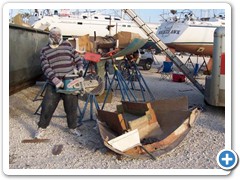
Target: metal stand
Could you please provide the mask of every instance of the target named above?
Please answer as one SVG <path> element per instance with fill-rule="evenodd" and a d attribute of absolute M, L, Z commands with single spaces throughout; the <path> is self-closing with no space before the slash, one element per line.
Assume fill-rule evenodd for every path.
<path fill-rule="evenodd" d="M 194 65 L 191 59 L 192 53 L 188 58 L 186 62 L 185 63 L 185 64 L 188 68 L 188 64 L 189 64 L 193 67 L 191 68 L 194 68 Z"/>
<path fill-rule="evenodd" d="M 135 62 L 133 64 L 134 69 L 133 73 L 134 72 L 133 74 L 135 74 L 140 87 L 141 92 L 143 97 L 143 100 L 146 101 L 143 91 L 145 91 L 145 88 L 150 96 L 151 100 L 155 100 L 155 99 L 147 84 L 138 68 Z"/>
<path fill-rule="evenodd" d="M 110 91 L 112 88 L 113 82 L 115 79 L 118 83 L 120 90 L 123 102 L 124 100 L 125 102 L 127 98 L 128 101 L 131 101 L 131 96 L 133 100 L 133 101 L 137 102 L 137 99 L 131 90 L 128 86 L 126 82 L 121 73 L 116 66 L 117 65 L 113 65 L 114 69 L 114 74 L 109 86 L 107 90 L 107 92 L 101 109 L 103 110 L 107 99 Z"/>
<path fill-rule="evenodd" d="M 94 66 L 95 70 L 95 73 L 98 74 L 97 69 L 95 65 L 96 64 L 90 64 L 93 62 L 89 61 L 88 62 L 86 66 L 85 73 L 84 71 L 83 77 L 86 77 L 86 75 L 90 66 L 94 65 L 95 67 Z M 91 71 L 91 73 L 92 73 L 92 72 Z"/>
<path fill-rule="evenodd" d="M 88 61 L 85 71 L 83 75 L 84 78 L 86 75 L 90 64 L 89 61 Z"/>
<path fill-rule="evenodd" d="M 131 84 L 131 89 L 133 90 L 137 90 L 141 91 L 142 97 L 144 102 L 145 101 L 146 101 L 145 95 L 144 93 L 145 89 L 146 89 L 150 96 L 151 100 L 155 100 L 155 99 L 149 88 L 146 83 L 144 79 L 135 62 L 131 62 L 131 64 L 128 63 L 128 60 L 125 60 L 125 69 L 122 71 L 127 71 L 127 75 L 128 73 L 129 75 L 127 78 L 128 82 L 127 85 Z M 140 89 L 136 89 L 135 82 L 138 82 Z"/>
<path fill-rule="evenodd" d="M 111 81 L 110 83 L 110 79 L 107 71 L 106 71 L 104 76 L 105 80 L 105 90 L 109 89 L 108 88 L 108 83 L 110 86 Z M 112 89 L 111 89 L 112 91 L 114 90 Z"/>
<path fill-rule="evenodd" d="M 207 65 L 204 55 L 203 58 L 203 62 L 199 68 L 200 71 L 204 66 L 209 74 L 209 72 L 210 72 L 207 66 Z"/>
<path fill-rule="evenodd" d="M 90 103 L 90 118 L 86 120 L 94 120 L 93 117 L 93 103 L 95 106 L 96 110 L 99 110 L 100 109 L 97 101 L 95 95 L 89 94 L 85 103 L 84 107 L 80 116 L 79 121 L 79 122 L 77 123 L 82 124 L 83 120 L 87 107 L 88 103 Z M 86 121 L 85 119 L 84 121 Z"/>
<path fill-rule="evenodd" d="M 188 64 L 190 64 L 194 70 L 193 75 L 193 77 L 196 77 L 196 74 L 198 71 L 202 70 L 203 67 L 205 67 L 207 72 L 209 73 L 209 69 L 208 69 L 206 61 L 204 56 L 202 56 L 203 60 L 202 64 L 200 65 L 198 62 L 199 55 L 197 55 L 197 61 L 195 65 L 193 63 L 191 59 L 192 53 L 188 58 L 186 62 L 185 63 L 185 64 L 188 68 Z M 197 68 L 197 70 L 197 72 L 195 72 L 196 70 L 195 68 Z M 196 67 L 197 65 L 198 67 Z"/>
<path fill-rule="evenodd" d="M 111 82 L 109 76 L 109 63 L 108 65 L 106 61 L 105 66 L 105 72 L 104 76 L 105 82 L 105 90 L 109 89 L 108 88 L 108 83 L 110 85 Z M 114 90 L 112 89 L 111 89 L 112 91 Z"/>
<path fill-rule="evenodd" d="M 38 100 L 42 100 L 44 95 L 43 95 L 47 85 L 48 81 L 47 79 L 46 83 L 45 81 L 43 85 L 41 88 L 38 92 L 36 96 L 34 97 L 33 102 Z M 40 99 L 38 99 L 39 96 L 43 97 Z"/>

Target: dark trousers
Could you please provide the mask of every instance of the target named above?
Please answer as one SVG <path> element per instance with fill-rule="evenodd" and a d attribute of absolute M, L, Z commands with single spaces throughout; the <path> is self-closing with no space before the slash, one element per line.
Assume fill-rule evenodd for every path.
<path fill-rule="evenodd" d="M 46 128 L 49 125 L 54 112 L 57 107 L 60 100 L 62 99 L 63 101 L 64 109 L 67 116 L 67 123 L 69 128 L 72 129 L 76 128 L 77 126 L 77 113 L 78 101 L 78 97 L 75 95 L 59 93 L 56 92 L 56 88 L 52 85 L 48 84 L 46 88 L 46 91 L 42 102 L 41 111 L 40 121 L 38 122 L 38 126 L 42 128 Z"/>

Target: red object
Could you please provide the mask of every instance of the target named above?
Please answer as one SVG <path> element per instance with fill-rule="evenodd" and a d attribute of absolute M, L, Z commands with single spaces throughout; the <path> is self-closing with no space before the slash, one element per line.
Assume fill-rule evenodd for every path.
<path fill-rule="evenodd" d="M 96 62 L 96 63 L 100 61 L 101 55 L 99 54 L 86 52 L 84 56 L 85 60 L 89 61 Z"/>
<path fill-rule="evenodd" d="M 107 53 L 107 56 L 112 56 L 118 52 L 119 50 L 120 49 L 117 49 L 113 50 Z"/>
<path fill-rule="evenodd" d="M 172 80 L 175 82 L 185 82 L 185 75 L 184 74 L 174 73 L 172 75 Z"/>
<path fill-rule="evenodd" d="M 225 53 L 222 53 L 221 58 L 221 65 L 220 74 L 225 75 Z"/>

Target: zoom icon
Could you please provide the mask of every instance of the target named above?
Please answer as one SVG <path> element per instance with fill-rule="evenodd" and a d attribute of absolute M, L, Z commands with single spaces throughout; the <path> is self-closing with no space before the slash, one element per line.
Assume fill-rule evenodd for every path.
<path fill-rule="evenodd" d="M 238 160 L 238 156 L 237 155 L 233 150 L 228 150 L 224 149 L 220 151 L 217 156 L 217 162 L 220 167 L 225 170 L 230 170 L 234 168 L 237 164 Z"/>

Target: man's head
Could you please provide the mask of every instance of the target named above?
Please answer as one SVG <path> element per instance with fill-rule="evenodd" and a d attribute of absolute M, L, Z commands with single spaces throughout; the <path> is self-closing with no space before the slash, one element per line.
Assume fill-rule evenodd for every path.
<path fill-rule="evenodd" d="M 50 30 L 49 37 L 50 45 L 57 45 L 61 44 L 63 38 L 62 37 L 61 31 L 58 27 L 54 27 Z"/>

